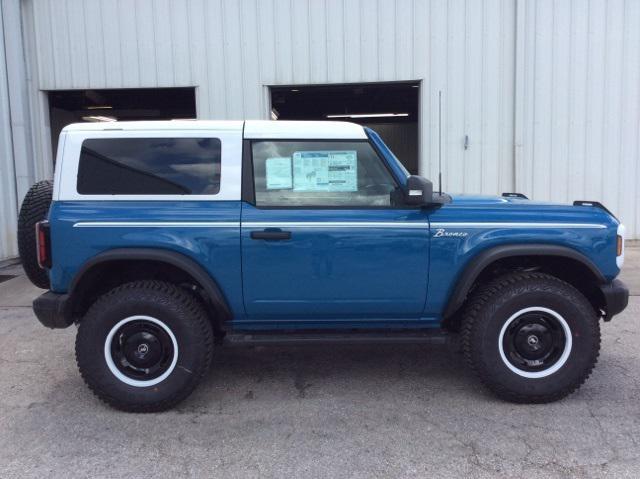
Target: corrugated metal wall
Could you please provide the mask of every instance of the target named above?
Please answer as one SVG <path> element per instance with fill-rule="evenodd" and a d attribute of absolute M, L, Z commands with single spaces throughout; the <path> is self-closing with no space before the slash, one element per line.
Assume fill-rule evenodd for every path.
<path fill-rule="evenodd" d="M 0 206 L 0 259 L 15 255 L 16 247 L 15 241 L 10 232 L 15 231 L 16 225 L 15 219 L 16 213 L 15 174 L 13 160 L 13 152 L 11 136 L 8 85 L 5 54 L 4 29 L 2 19 L 2 3 L 0 3 L 0 189 L 1 193 Z"/>
<path fill-rule="evenodd" d="M 640 190 L 637 186 L 640 178 L 640 0 L 527 2 L 520 0 L 522 8 L 518 11 L 518 78 L 516 141 L 517 189 L 536 198 L 569 202 L 577 199 L 600 200 L 626 223 L 629 237 L 640 238 Z"/>
<path fill-rule="evenodd" d="M 17 247 L 15 235 L 17 206 L 16 201 L 16 174 L 14 160 L 9 95 L 9 88 L 6 53 L 6 38 L 4 24 L 5 13 L 2 1 L 0 4 L 0 194 L 0 260 L 17 255 Z"/>
<path fill-rule="evenodd" d="M 445 190 L 492 194 L 519 189 L 537 199 L 569 200 L 586 198 L 604 201 L 627 223 L 632 237 L 640 237 L 640 214 L 636 187 L 639 177 L 640 2 L 636 0 L 587 1 L 460 0 L 21 0 L 26 58 L 28 102 L 26 164 L 31 165 L 18 181 L 18 198 L 27 182 L 50 174 L 51 159 L 45 90 L 63 89 L 195 86 L 199 118 L 267 118 L 269 109 L 268 85 L 282 85 L 421 80 L 420 172 L 436 179 L 438 126 L 437 91 L 443 90 L 443 149 Z"/>
<path fill-rule="evenodd" d="M 437 90 L 444 90 L 445 186 L 449 190 L 493 193 L 513 189 L 513 93 L 515 30 L 515 4 L 513 0 L 458 1 L 384 0 L 191 0 L 132 0 L 121 1 L 85 0 L 29 0 L 33 5 L 38 78 L 41 89 L 196 86 L 199 118 L 268 118 L 269 103 L 267 85 L 279 85 L 422 80 L 421 119 L 422 172 L 436 177 L 437 137 Z M 465 135 L 469 136 L 469 149 L 463 149 Z"/>

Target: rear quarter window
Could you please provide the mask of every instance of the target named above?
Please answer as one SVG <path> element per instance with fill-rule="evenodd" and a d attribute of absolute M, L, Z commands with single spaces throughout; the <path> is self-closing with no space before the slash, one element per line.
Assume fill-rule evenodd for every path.
<path fill-rule="evenodd" d="M 220 189 L 221 142 L 218 138 L 105 138 L 83 140 L 80 155 L 77 182 L 77 193 L 84 195 L 216 195 Z"/>

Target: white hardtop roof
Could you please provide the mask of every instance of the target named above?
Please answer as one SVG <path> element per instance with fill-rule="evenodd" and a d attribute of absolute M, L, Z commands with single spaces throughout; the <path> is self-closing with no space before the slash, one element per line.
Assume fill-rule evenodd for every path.
<path fill-rule="evenodd" d="M 354 123 L 334 121 L 285 121 L 281 120 L 273 121 L 267 121 L 251 120 L 245 122 L 244 137 L 248 139 L 366 139 L 367 137 L 363 127 Z"/>
<path fill-rule="evenodd" d="M 251 139 L 367 139 L 366 134 L 362 126 L 349 122 L 327 121 L 270 121 L 266 120 L 228 121 L 188 120 L 171 120 L 169 121 L 128 121 L 75 123 L 65 126 L 63 131 L 113 131 L 121 130 L 125 131 L 202 130 L 233 131 L 241 131 L 244 124 L 244 138 Z"/>
<path fill-rule="evenodd" d="M 151 131 L 174 130 L 214 130 L 233 131 L 242 130 L 243 125 L 243 121 L 219 121 L 197 120 L 169 120 L 165 121 L 116 121 L 94 122 L 76 123 L 65 126 L 62 131 L 109 131 L 113 130 L 134 131 Z"/>

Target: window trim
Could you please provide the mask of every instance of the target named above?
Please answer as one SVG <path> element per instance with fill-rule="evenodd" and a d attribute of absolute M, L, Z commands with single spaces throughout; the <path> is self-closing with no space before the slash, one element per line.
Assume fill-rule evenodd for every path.
<path fill-rule="evenodd" d="M 242 200 L 261 210 L 414 210 L 420 208 L 413 205 L 380 206 L 370 205 L 348 205 L 344 206 L 338 205 L 325 206 L 319 205 L 293 205 L 289 206 L 281 205 L 258 205 L 256 200 L 254 170 L 253 144 L 260 142 L 312 142 L 343 143 L 348 142 L 369 144 L 375 154 L 382 163 L 388 172 L 396 187 L 404 191 L 404 186 L 396 176 L 394 172 L 387 163 L 386 159 L 371 141 L 369 138 L 363 139 L 352 139 L 296 138 L 289 139 L 287 138 L 261 138 L 259 139 L 245 139 L 243 142 L 243 175 Z"/>

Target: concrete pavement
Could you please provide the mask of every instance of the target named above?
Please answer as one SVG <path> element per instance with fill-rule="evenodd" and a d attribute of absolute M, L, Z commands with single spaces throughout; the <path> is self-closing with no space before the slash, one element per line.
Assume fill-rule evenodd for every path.
<path fill-rule="evenodd" d="M 37 292 L 23 276 L 0 284 L 0 477 L 363 477 L 636 477 L 640 476 L 640 329 L 638 322 L 640 297 L 633 297 L 626 312 L 603 326 L 602 354 L 594 373 L 581 390 L 562 401 L 547 405 L 515 405 L 499 401 L 489 394 L 468 371 L 460 355 L 447 346 L 354 346 L 218 349 L 212 371 L 193 396 L 171 412 L 147 415 L 125 414 L 108 408 L 92 396 L 77 372 L 73 353 L 75 328 L 52 331 L 41 327 L 28 306 Z M 636 295 L 640 293 L 640 249 L 629 250 L 623 277 Z"/>

